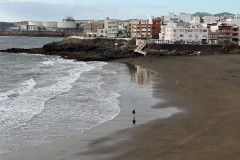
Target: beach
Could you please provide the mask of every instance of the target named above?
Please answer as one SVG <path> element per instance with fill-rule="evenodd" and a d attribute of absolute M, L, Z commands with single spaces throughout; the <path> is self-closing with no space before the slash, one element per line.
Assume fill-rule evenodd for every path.
<path fill-rule="evenodd" d="M 124 63 L 128 63 L 140 66 L 153 72 L 154 74 L 151 78 L 151 94 L 146 92 L 134 94 L 123 92 L 120 101 L 123 108 L 118 116 L 112 120 L 104 123 L 85 132 L 81 135 L 68 138 L 48 144 L 16 152 L 0 155 L 0 160 L 82 160 L 95 159 L 112 160 L 166 160 L 202 160 L 239 159 L 240 141 L 240 133 L 239 122 L 240 118 L 239 101 L 240 97 L 239 93 L 240 85 L 240 55 L 215 55 L 211 56 L 203 56 L 155 57 L 142 57 L 138 58 L 117 60 L 117 62 Z M 136 114 L 137 124 L 133 126 L 131 111 L 136 106 Z M 163 111 L 166 117 L 160 116 Z"/>
<path fill-rule="evenodd" d="M 215 56 L 174 57 L 152 58 L 142 58 L 134 60 L 133 64 L 140 64 L 144 67 L 159 73 L 152 81 L 157 82 L 154 86 L 153 92 L 155 97 L 160 97 L 168 100 L 166 102 L 152 107 L 155 108 L 163 108 L 167 106 L 176 106 L 184 111 L 184 113 L 173 116 L 167 119 L 155 120 L 140 127 L 135 130 L 129 131 L 132 139 L 120 145 L 126 146 L 130 146 L 125 153 L 113 158 L 114 160 L 119 159 L 131 160 L 135 159 L 142 160 L 159 160 L 163 159 L 174 160 L 202 160 L 239 159 L 240 141 L 239 117 L 240 111 L 239 107 L 240 71 L 240 55 L 219 55 Z M 160 94 L 163 90 L 165 95 Z"/>

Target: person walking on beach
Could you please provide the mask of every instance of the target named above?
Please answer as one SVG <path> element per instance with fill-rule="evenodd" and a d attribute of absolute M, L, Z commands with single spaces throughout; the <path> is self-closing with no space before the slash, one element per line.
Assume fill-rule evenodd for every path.
<path fill-rule="evenodd" d="M 136 121 L 134 117 L 133 120 L 134 121 L 132 121 L 135 127 L 135 125 Z"/>
<path fill-rule="evenodd" d="M 136 110 L 135 112 L 135 108 L 132 112 L 133 116 L 133 118 L 135 118 Z"/>
<path fill-rule="evenodd" d="M 135 116 L 136 113 L 135 108 L 132 112 L 133 116 L 133 121 L 132 121 L 135 126 L 136 121 Z"/>

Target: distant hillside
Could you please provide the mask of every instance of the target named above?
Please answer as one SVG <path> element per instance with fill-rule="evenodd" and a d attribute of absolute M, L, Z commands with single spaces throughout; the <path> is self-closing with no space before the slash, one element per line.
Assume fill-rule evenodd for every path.
<path fill-rule="evenodd" d="M 235 15 L 227 12 L 221 12 L 223 13 L 215 14 L 213 15 L 216 16 L 226 16 L 224 15 L 228 16 L 232 16 Z"/>
<path fill-rule="evenodd" d="M 197 12 L 191 16 L 197 16 L 202 17 L 207 16 L 211 16 L 211 14 L 204 12 Z"/>

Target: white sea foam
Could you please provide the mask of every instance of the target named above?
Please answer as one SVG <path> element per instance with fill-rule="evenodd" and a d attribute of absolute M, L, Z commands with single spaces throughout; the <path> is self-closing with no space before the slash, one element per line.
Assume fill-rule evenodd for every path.
<path fill-rule="evenodd" d="M 23 82 L 23 86 L 17 89 L 11 90 L 0 94 L 0 103 L 4 102 L 10 98 L 13 97 L 17 97 L 17 96 L 25 94 L 32 90 L 36 85 L 36 83 L 33 79 L 32 77 L 31 79 L 30 79 L 24 83 Z"/>
<path fill-rule="evenodd" d="M 46 66 L 50 66 L 54 65 L 54 61 L 49 59 L 47 60 L 48 61 L 40 62 Z"/>
<path fill-rule="evenodd" d="M 0 130 L 7 132 L 13 129 L 24 125 L 34 117 L 39 114 L 43 112 L 44 108 L 45 102 L 52 98 L 53 98 L 57 95 L 70 91 L 73 86 L 72 85 L 80 76 L 83 72 L 92 70 L 96 67 L 90 66 L 83 62 L 78 62 L 72 67 L 72 61 L 59 59 L 55 59 L 56 63 L 60 64 L 58 65 L 62 67 L 64 62 L 66 68 L 62 70 L 65 76 L 57 77 L 56 83 L 50 86 L 43 87 L 41 88 L 37 88 L 33 89 L 36 84 L 36 82 L 31 78 L 28 82 L 24 83 L 24 87 L 20 87 L 20 88 L 16 90 L 10 91 L 1 96 L 5 101 L 0 107 L 1 112 L 2 110 L 0 121 L 1 123 Z M 9 100 L 6 98 L 11 98 Z M 69 65 L 70 67 L 66 67 Z"/>
<path fill-rule="evenodd" d="M 49 63 L 40 62 L 32 73 L 34 73 L 33 77 L 37 84 L 37 86 L 28 92 L 9 99 L 0 105 L 0 136 L 4 137 L 5 140 L 0 145 L 0 149 L 6 150 L 17 150 L 23 146 L 33 146 L 53 141 L 66 136 L 70 136 L 82 133 L 85 130 L 91 128 L 104 122 L 112 119 L 119 114 L 120 110 L 119 104 L 120 90 L 125 87 L 126 81 L 129 81 L 129 76 L 123 77 L 116 73 L 121 72 L 121 67 L 113 65 L 105 65 L 109 63 L 101 62 L 73 62 L 73 60 L 67 60 L 53 57 L 55 58 L 44 58 L 43 61 L 48 62 L 49 60 L 53 62 L 51 67 L 43 67 L 43 65 L 48 65 Z M 11 144 L 8 148 L 5 144 L 8 144 L 8 141 L 13 141 L 20 145 Z"/>

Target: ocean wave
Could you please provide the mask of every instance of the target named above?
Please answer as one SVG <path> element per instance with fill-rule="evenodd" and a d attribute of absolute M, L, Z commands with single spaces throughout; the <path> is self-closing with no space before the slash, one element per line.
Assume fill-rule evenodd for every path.
<path fill-rule="evenodd" d="M 46 61 L 40 63 L 44 64 L 46 66 L 53 66 L 55 62 L 49 59 Z"/>
<path fill-rule="evenodd" d="M 32 79 L 34 78 L 30 78 L 28 81 L 24 82 L 22 87 L 12 90 L 5 92 L 1 94 L 0 95 L 0 103 L 5 101 L 9 99 L 9 98 L 16 97 L 20 95 L 26 94 L 27 93 L 33 89 L 36 85 L 36 82 Z"/>

